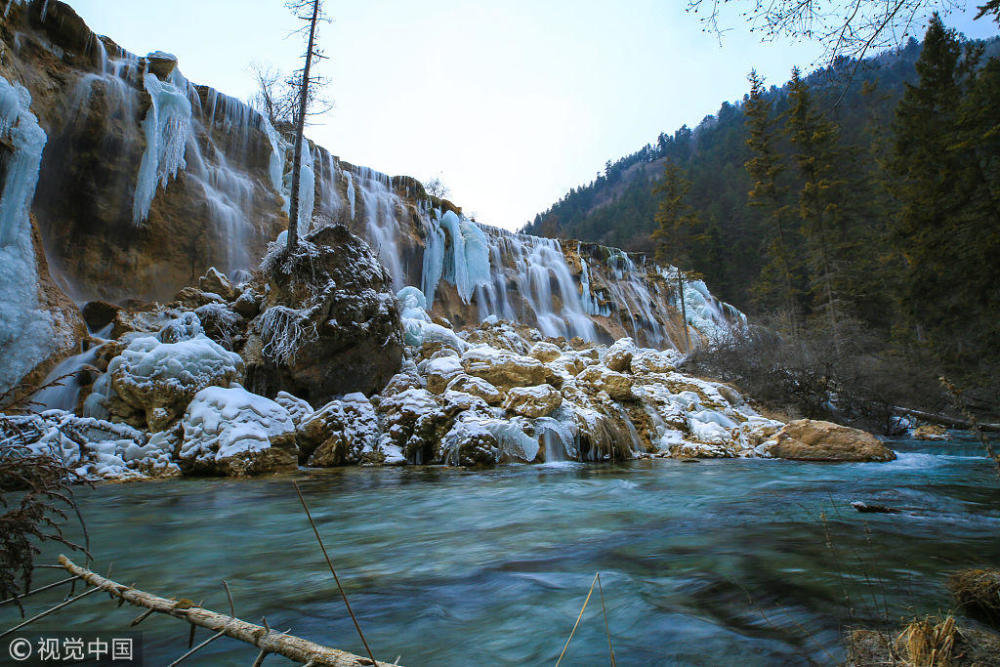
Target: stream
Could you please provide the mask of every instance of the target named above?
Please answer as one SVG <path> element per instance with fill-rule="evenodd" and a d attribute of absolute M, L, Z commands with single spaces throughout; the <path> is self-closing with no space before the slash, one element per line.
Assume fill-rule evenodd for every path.
<path fill-rule="evenodd" d="M 401 665 L 555 664 L 596 574 L 600 572 L 608 624 L 618 665 L 830 664 L 843 659 L 842 634 L 847 627 L 891 624 L 949 609 L 946 575 L 957 568 L 1000 564 L 1000 479 L 978 442 L 891 440 L 900 457 L 892 463 L 826 464 L 767 460 L 637 461 L 614 465 L 577 464 L 515 465 L 475 470 L 436 467 L 342 468 L 252 480 L 196 479 L 100 486 L 78 492 L 99 572 L 114 564 L 111 578 L 166 597 L 189 598 L 224 614 L 229 608 L 221 580 L 231 586 L 238 616 L 257 623 L 265 615 L 272 627 L 359 654 L 364 653 L 290 482 L 298 478 L 364 632 L 378 660 L 400 658 Z M 97 594 L 39 622 L 38 629 L 123 629 L 142 610 L 114 605 Z M 610 663 L 600 593 L 596 588 L 562 664 L 595 665 Z M 166 664 L 186 651 L 188 627 L 174 618 L 154 616 L 141 624 L 147 665 Z M 184 664 L 248 665 L 257 654 L 254 648 L 223 637 Z M 849 504 L 856 499 L 900 509 L 898 514 L 858 514 Z M 55 591 L 30 599 L 29 615 L 63 599 Z M 14 625 L 17 612 L 0 607 L 0 627 Z M 37 571 L 36 586 L 55 579 L 55 571 Z M 47 549 L 40 562 L 53 562 L 57 550 Z"/>

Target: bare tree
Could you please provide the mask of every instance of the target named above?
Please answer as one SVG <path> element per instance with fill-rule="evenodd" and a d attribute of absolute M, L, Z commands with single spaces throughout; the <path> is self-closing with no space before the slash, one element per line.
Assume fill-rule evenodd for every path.
<path fill-rule="evenodd" d="M 322 10 L 322 0 L 287 0 L 286 5 L 296 17 L 306 24 L 296 32 L 308 33 L 307 45 L 304 57 L 304 65 L 294 78 L 297 83 L 298 100 L 297 111 L 294 117 L 295 135 L 289 215 L 288 248 L 291 252 L 298 244 L 298 213 L 302 150 L 303 146 L 305 121 L 309 110 L 310 88 L 324 85 L 324 80 L 311 74 L 314 59 L 318 61 L 326 58 L 317 47 L 318 29 L 319 22 L 327 20 Z"/>
<path fill-rule="evenodd" d="M 751 31 L 762 33 L 766 41 L 781 37 L 813 40 L 822 43 L 831 62 L 839 56 L 863 58 L 870 50 L 898 46 L 919 31 L 933 11 L 946 13 L 967 8 L 965 0 L 688 0 L 688 12 L 700 15 L 705 30 L 721 37 L 725 29 L 719 20 L 726 9 L 733 9 L 749 23 Z M 1000 0 L 988 0 L 980 9 L 977 19 L 990 14 L 1000 22 Z"/>
<path fill-rule="evenodd" d="M 299 101 L 298 87 L 293 84 L 290 77 L 275 68 L 257 63 L 251 63 L 249 68 L 252 76 L 257 85 L 257 92 L 249 101 L 251 106 L 267 117 L 273 127 L 280 129 L 286 129 L 295 127 L 295 117 Z"/>
<path fill-rule="evenodd" d="M 450 189 L 442 180 L 440 176 L 435 176 L 424 185 L 426 193 L 441 200 L 448 197 L 450 193 Z"/>

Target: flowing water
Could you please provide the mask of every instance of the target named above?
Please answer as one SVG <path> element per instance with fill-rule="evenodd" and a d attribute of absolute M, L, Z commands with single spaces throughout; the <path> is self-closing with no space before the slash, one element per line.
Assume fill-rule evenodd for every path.
<path fill-rule="evenodd" d="M 297 474 L 371 646 L 379 659 L 400 658 L 404 665 L 553 664 L 562 649 L 594 577 L 599 570 L 617 664 L 830 664 L 843 658 L 840 638 L 845 627 L 890 622 L 947 609 L 946 574 L 957 568 L 1000 563 L 1000 479 L 973 442 L 931 443 L 892 441 L 900 459 L 888 464 L 816 464 L 762 460 L 721 460 L 696 463 L 656 460 L 607 465 L 567 463 L 469 470 L 442 468 L 348 468 Z M 113 578 L 159 594 L 190 598 L 222 612 L 228 608 L 221 580 L 230 582 L 238 616 L 256 621 L 265 614 L 271 626 L 357 653 L 363 652 L 291 486 L 291 476 L 243 481 L 206 479 L 103 486 L 80 494 L 99 569 L 114 563 Z M 139 612 L 131 608 L 119 609 L 98 595 L 48 618 L 46 628 L 121 629 Z M 599 594 L 595 591 L 563 664 L 608 664 L 608 648 Z M 176 619 L 153 617 L 143 623 L 147 664 L 165 664 L 185 651 L 187 628 Z M 224 638 L 207 647 L 192 664 L 237 665 L 253 661 L 253 649 Z M 900 508 L 900 514 L 858 514 L 849 505 L 856 499 Z M 0 626 L 12 626 L 15 612 L 3 607 Z M 32 600 L 30 611 L 58 599 Z"/>

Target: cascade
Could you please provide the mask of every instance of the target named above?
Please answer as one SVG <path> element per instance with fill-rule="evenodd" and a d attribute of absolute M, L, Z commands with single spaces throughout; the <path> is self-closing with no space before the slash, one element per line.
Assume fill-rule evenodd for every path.
<path fill-rule="evenodd" d="M 0 392 L 8 389 L 52 352 L 53 323 L 50 315 L 39 308 L 37 267 L 33 247 L 29 212 L 37 183 L 42 153 L 48 137 L 30 110 L 31 97 L 27 89 L 0 76 L 0 152 L 4 176 L 0 198 L 0 347 L 4 352 L 4 363 L 0 365 Z"/>

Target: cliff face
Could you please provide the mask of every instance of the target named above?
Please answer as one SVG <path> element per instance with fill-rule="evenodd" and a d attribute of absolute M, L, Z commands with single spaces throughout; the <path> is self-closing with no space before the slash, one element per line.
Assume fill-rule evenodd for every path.
<path fill-rule="evenodd" d="M 160 52 L 139 58 L 91 31 L 70 7 L 55 0 L 10 2 L 0 30 L 0 76 L 8 88 L 22 87 L 30 98 L 25 104 L 47 139 L 33 185 L 35 193 L 29 212 L 35 217 L 53 278 L 73 300 L 144 298 L 165 301 L 212 266 L 238 278 L 255 269 L 265 247 L 286 225 L 291 147 L 262 116 L 238 100 L 186 81 L 172 56 Z M 523 322 L 548 336 L 608 341 L 627 335 L 646 346 L 681 347 L 685 338 L 669 269 L 613 248 L 509 233 L 470 221 L 453 204 L 427 196 L 419 182 L 354 166 L 311 143 L 305 147 L 300 213 L 305 233 L 337 223 L 366 238 L 391 276 L 394 290 L 416 285 L 425 293 L 432 314 L 458 327 L 494 318 Z M 713 299 L 702 283 L 690 283 L 685 290 L 689 326 L 705 337 L 743 316 Z"/>

